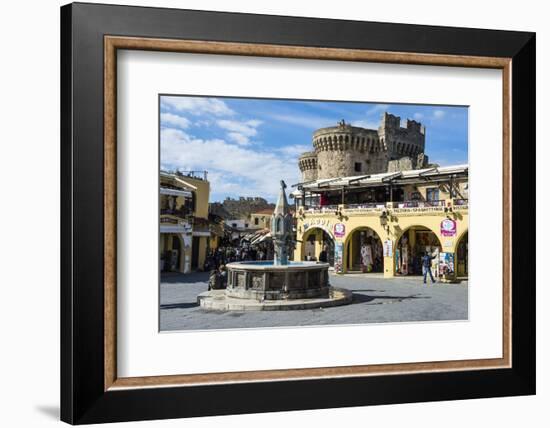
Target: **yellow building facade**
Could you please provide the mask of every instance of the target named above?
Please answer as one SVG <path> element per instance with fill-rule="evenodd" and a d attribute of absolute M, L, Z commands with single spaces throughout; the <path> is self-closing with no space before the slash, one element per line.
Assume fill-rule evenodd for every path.
<path fill-rule="evenodd" d="M 206 178 L 206 173 L 185 175 L 178 173 L 172 173 L 160 172 L 160 226 L 159 249 L 160 270 L 165 272 L 172 271 L 184 273 L 203 269 L 210 243 L 211 232 L 208 217 L 208 205 L 210 185 Z"/>
<path fill-rule="evenodd" d="M 443 281 L 452 281 L 468 276 L 468 192 L 467 165 L 454 167 L 437 168 L 325 180 L 319 180 L 302 185 L 294 194 L 296 201 L 296 225 L 297 243 L 294 256 L 295 260 L 319 260 L 322 250 L 326 251 L 328 260 L 337 273 L 377 272 L 385 277 L 422 274 L 420 259 L 426 252 L 434 257 L 432 272 Z"/>
<path fill-rule="evenodd" d="M 250 219 L 249 224 L 251 229 L 268 229 L 270 228 L 273 211 L 273 209 L 265 209 L 250 214 Z"/>

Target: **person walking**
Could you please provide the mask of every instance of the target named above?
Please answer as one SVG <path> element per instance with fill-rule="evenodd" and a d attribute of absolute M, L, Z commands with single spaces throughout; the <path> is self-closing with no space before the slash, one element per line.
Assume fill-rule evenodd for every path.
<path fill-rule="evenodd" d="M 426 284 L 426 279 L 428 272 L 433 284 L 436 282 L 432 274 L 431 269 L 431 262 L 435 257 L 426 252 L 422 258 L 423 279 L 423 283 Z"/>

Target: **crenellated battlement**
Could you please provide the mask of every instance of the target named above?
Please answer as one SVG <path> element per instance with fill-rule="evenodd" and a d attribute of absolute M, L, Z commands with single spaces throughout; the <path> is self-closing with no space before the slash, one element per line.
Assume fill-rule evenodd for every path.
<path fill-rule="evenodd" d="M 323 151 L 336 151 L 353 150 L 363 152 L 376 152 L 385 150 L 384 143 L 380 140 L 376 131 L 357 127 L 348 126 L 346 127 L 338 127 L 324 128 L 315 132 L 313 138 L 312 144 L 316 152 Z"/>
<path fill-rule="evenodd" d="M 314 169 L 315 171 L 317 168 L 317 154 L 314 152 L 306 152 L 300 157 L 299 162 L 299 166 L 301 171 L 310 170 Z"/>
<path fill-rule="evenodd" d="M 306 152 L 301 155 L 298 162 L 300 170 L 305 181 L 312 181 L 317 179 L 317 171 L 318 167 L 317 162 L 317 153 L 312 151 L 313 152 Z"/>
<path fill-rule="evenodd" d="M 299 159 L 299 165 L 304 181 L 318 179 L 386 172 L 390 161 L 407 157 L 414 160 L 410 163 L 416 167 L 419 156 L 424 153 L 425 139 L 425 127 L 418 121 L 407 119 L 405 128 L 401 126 L 401 118 L 386 112 L 382 115 L 380 125 L 377 130 L 353 126 L 343 120 L 339 122 L 337 126 L 321 128 L 315 131 L 312 138 L 313 152 L 306 152 Z M 406 161 L 400 164 L 407 165 Z"/>

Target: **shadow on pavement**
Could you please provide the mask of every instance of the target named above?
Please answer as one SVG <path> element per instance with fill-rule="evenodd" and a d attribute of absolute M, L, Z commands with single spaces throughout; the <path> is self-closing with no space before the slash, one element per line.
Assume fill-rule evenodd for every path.
<path fill-rule="evenodd" d="M 162 273 L 160 279 L 160 283 L 191 283 L 208 282 L 209 272 L 194 272 L 186 274 L 179 273 L 175 272 L 170 272 L 168 273 Z"/>
<path fill-rule="evenodd" d="M 200 306 L 199 305 L 199 304 L 195 302 L 191 302 L 187 303 L 180 303 L 166 304 L 162 304 L 160 305 L 160 309 L 186 309 L 196 307 Z"/>
<path fill-rule="evenodd" d="M 398 302 L 401 302 L 405 300 L 422 299 L 431 299 L 431 297 L 427 296 L 414 295 L 406 296 L 376 296 L 368 295 L 357 293 L 353 293 L 352 304 L 368 303 L 378 299 L 383 301 L 375 304 L 379 304 L 392 303 L 390 302 L 384 302 L 387 300 Z"/>

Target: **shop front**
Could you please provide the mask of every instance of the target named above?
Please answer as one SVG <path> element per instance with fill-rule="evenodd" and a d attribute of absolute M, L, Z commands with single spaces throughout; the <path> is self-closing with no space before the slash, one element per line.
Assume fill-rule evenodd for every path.
<path fill-rule="evenodd" d="M 159 248 L 159 268 L 161 272 L 172 272 L 189 273 L 191 268 L 192 226 L 185 222 L 178 222 L 172 219 L 162 218 L 160 227 Z"/>
<path fill-rule="evenodd" d="M 425 254 L 429 254 L 432 258 L 432 273 L 434 277 L 438 275 L 438 267 L 439 255 L 442 250 L 441 242 L 436 234 L 431 230 L 423 226 L 412 226 L 403 232 L 395 247 L 394 256 L 395 260 L 394 267 L 396 275 L 423 275 L 422 264 L 422 258 Z"/>
<path fill-rule="evenodd" d="M 160 257 L 160 272 L 184 272 L 186 263 L 190 263 L 186 259 L 186 255 L 184 249 L 183 239 L 180 234 L 170 233 L 164 233 L 160 235 L 160 248 L 161 252 Z"/>
<path fill-rule="evenodd" d="M 333 268 L 335 257 L 335 242 L 331 235 L 325 230 L 319 227 L 308 228 L 308 231 L 304 234 L 302 244 L 303 251 L 302 260 L 311 261 L 326 261 Z"/>
<path fill-rule="evenodd" d="M 456 260 L 457 277 L 462 278 L 468 276 L 468 232 L 466 231 L 459 240 L 457 246 L 456 254 L 457 262 Z"/>
<path fill-rule="evenodd" d="M 346 268 L 349 273 L 355 272 L 368 273 L 378 273 L 383 272 L 383 253 L 382 242 L 378 234 L 372 228 L 364 226 L 354 229 L 348 236 L 345 248 L 346 262 Z"/>

